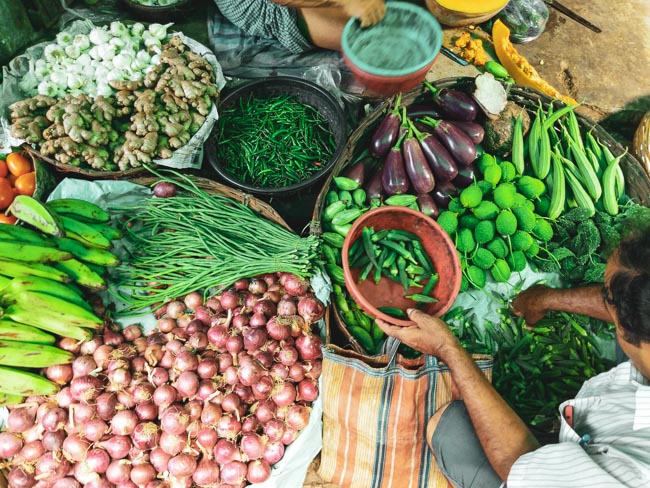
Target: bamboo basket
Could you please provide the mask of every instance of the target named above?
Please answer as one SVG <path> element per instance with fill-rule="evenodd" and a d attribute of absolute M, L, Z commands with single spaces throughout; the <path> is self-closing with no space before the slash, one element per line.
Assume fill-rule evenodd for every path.
<path fill-rule="evenodd" d="M 351 134 L 338 160 L 317 197 L 310 227 L 312 232 L 319 235 L 323 232 L 320 220 L 325 205 L 327 193 L 330 189 L 334 177 L 340 174 L 360 153 L 368 145 L 369 139 L 379 121 L 391 110 L 396 99 L 396 95 L 385 100 L 370 113 Z M 633 155 L 627 152 L 622 158 L 620 163 L 624 173 L 626 182 L 626 192 L 633 200 L 650 207 L 650 179 L 643 166 Z M 519 85 L 514 85 L 509 90 L 508 99 L 522 106 L 534 115 L 540 103 L 546 110 L 554 100 L 536 90 Z M 343 343 L 337 343 L 337 345 L 349 348 L 363 354 L 367 353 L 348 331 L 335 303 L 331 307 L 332 333 L 332 337 L 342 336 Z M 576 112 L 579 124 L 582 129 L 593 130 L 594 136 L 609 148 L 616 157 L 626 150 L 608 134 L 601 126 Z M 473 84 L 475 78 L 467 77 L 442 79 L 432 83 L 435 87 L 468 90 Z M 408 107 L 425 94 L 425 87 L 422 85 L 402 95 L 401 104 Z"/>

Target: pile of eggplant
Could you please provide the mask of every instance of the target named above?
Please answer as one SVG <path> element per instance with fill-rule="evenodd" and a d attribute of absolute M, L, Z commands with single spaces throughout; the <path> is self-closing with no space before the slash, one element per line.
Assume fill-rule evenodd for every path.
<path fill-rule="evenodd" d="M 426 100 L 407 106 L 401 106 L 401 95 L 397 97 L 393 108 L 380 122 L 369 139 L 369 151 L 379 162 L 365 189 L 369 199 L 377 198 L 381 200 L 392 195 L 410 193 L 416 195 L 419 210 L 436 219 L 440 208 L 446 208 L 449 201 L 458 191 L 474 181 L 475 168 L 473 162 L 481 152 L 480 144 L 484 136 L 484 128 L 477 121 L 481 110 L 472 96 L 459 90 L 443 88 L 438 89 L 425 82 L 428 89 Z M 347 172 L 354 171 L 351 166 Z"/>

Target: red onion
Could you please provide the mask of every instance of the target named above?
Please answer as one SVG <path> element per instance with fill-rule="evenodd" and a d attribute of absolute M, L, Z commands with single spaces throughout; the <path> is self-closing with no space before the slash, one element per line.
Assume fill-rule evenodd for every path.
<path fill-rule="evenodd" d="M 216 313 L 221 313 L 224 309 L 219 298 L 214 296 L 208 299 L 205 304 L 210 310 Z"/>
<path fill-rule="evenodd" d="M 167 464 L 172 456 L 166 452 L 160 447 L 154 447 L 150 452 L 150 461 L 156 471 L 160 473 L 164 473 L 167 469 Z"/>
<path fill-rule="evenodd" d="M 205 379 L 212 378 L 217 374 L 219 370 L 217 361 L 214 359 L 202 359 L 197 366 L 197 372 L 200 378 Z"/>
<path fill-rule="evenodd" d="M 167 369 L 157 366 L 152 369 L 148 375 L 148 379 L 150 383 L 151 383 L 155 386 L 160 386 L 166 383 L 169 379 L 169 375 Z"/>
<path fill-rule="evenodd" d="M 241 460 L 241 453 L 239 449 L 238 445 L 231 441 L 223 438 L 220 438 L 217 442 L 214 449 L 214 456 L 215 460 L 219 465 L 223 465 L 235 460 Z"/>
<path fill-rule="evenodd" d="M 322 318 L 324 314 L 324 307 L 320 301 L 313 297 L 304 296 L 299 299 L 297 307 L 298 313 L 308 324 L 314 323 Z"/>
<path fill-rule="evenodd" d="M 281 380 L 288 378 L 289 367 L 284 365 L 280 363 L 274 363 L 271 368 L 269 373 L 274 379 Z"/>
<path fill-rule="evenodd" d="M 102 344 L 97 347 L 92 356 L 98 368 L 105 368 L 111 358 L 111 355 L 114 349 L 113 346 L 106 344 Z"/>
<path fill-rule="evenodd" d="M 172 456 L 179 454 L 185 447 L 187 443 L 187 439 L 185 436 L 181 436 L 167 433 L 168 432 L 163 431 L 159 441 L 159 445 L 163 451 Z"/>
<path fill-rule="evenodd" d="M 289 377 L 294 383 L 298 383 L 302 381 L 305 377 L 305 373 L 304 366 L 302 362 L 296 362 L 289 367 Z"/>
<path fill-rule="evenodd" d="M 2 432 L 0 435 L 0 458 L 6 459 L 12 457 L 22 449 L 23 443 L 22 439 L 18 436 L 13 433 L 9 432 Z"/>
<path fill-rule="evenodd" d="M 170 405 L 176 401 L 178 397 L 178 393 L 176 389 L 172 386 L 168 384 L 164 384 L 156 388 L 153 395 L 153 402 L 160 408 L 165 408 Z"/>
<path fill-rule="evenodd" d="M 253 395 L 256 400 L 263 400 L 269 398 L 274 386 L 274 380 L 269 376 L 262 376 L 256 383 L 252 385 L 252 389 Z"/>
<path fill-rule="evenodd" d="M 276 463 L 281 460 L 284 454 L 285 449 L 285 445 L 281 442 L 268 442 L 265 447 L 263 458 L 267 462 L 272 465 Z"/>
<path fill-rule="evenodd" d="M 41 441 L 39 440 L 33 440 L 35 441 L 26 442 L 24 446 L 12 461 L 15 464 L 19 464 L 33 462 L 37 461 L 46 451 Z"/>
<path fill-rule="evenodd" d="M 155 390 L 155 386 L 150 383 L 145 382 L 141 382 L 133 386 L 129 391 L 136 405 L 142 403 L 151 402 L 153 398 L 153 394 Z"/>
<path fill-rule="evenodd" d="M 240 305 L 240 296 L 236 291 L 232 290 L 228 290 L 221 294 L 220 301 L 223 308 L 227 310 L 232 310 Z"/>
<path fill-rule="evenodd" d="M 260 424 L 258 419 L 254 415 L 250 415 L 242 419 L 242 433 L 250 433 L 257 432 Z"/>
<path fill-rule="evenodd" d="M 220 473 L 218 464 L 214 461 L 204 456 L 199 462 L 192 476 L 193 481 L 199 486 L 212 486 L 217 484 L 220 480 Z"/>
<path fill-rule="evenodd" d="M 132 445 L 131 440 L 129 437 L 122 435 L 115 435 L 104 441 L 100 442 L 101 447 L 103 447 L 108 452 L 112 459 L 120 459 L 124 458 L 128 455 Z"/>
<path fill-rule="evenodd" d="M 162 367 L 166 369 L 170 369 L 173 365 L 175 355 L 170 351 L 165 350 L 163 354 L 158 363 L 158 366 Z"/>
<path fill-rule="evenodd" d="M 97 348 L 103 344 L 103 342 L 100 336 L 96 336 L 88 341 L 81 343 L 79 350 L 79 355 L 93 355 Z"/>
<path fill-rule="evenodd" d="M 105 473 L 111 461 L 109 456 L 107 452 L 103 449 L 97 448 L 93 448 L 88 451 L 85 458 L 85 462 L 91 470 L 97 473 Z"/>
<path fill-rule="evenodd" d="M 27 470 L 20 466 L 14 466 L 9 473 L 7 477 L 9 484 L 12 488 L 30 488 L 34 486 L 36 482 L 34 475 L 31 471 L 31 469 Z"/>
<path fill-rule="evenodd" d="M 263 350 L 259 350 L 254 353 L 254 358 L 261 366 L 267 370 L 271 368 L 274 362 L 274 358 L 272 353 L 268 351 Z"/>
<path fill-rule="evenodd" d="M 284 434 L 285 430 L 285 422 L 275 418 L 270 420 L 264 424 L 264 433 L 268 438 L 268 442 L 279 442 Z"/>
<path fill-rule="evenodd" d="M 110 391 L 119 391 L 127 387 L 130 383 L 132 378 L 130 371 L 126 368 L 118 368 L 108 372 L 107 379 L 108 377 L 109 384 L 107 388 Z"/>
<path fill-rule="evenodd" d="M 51 485 L 51 488 L 81 488 L 81 484 L 77 480 L 73 478 L 68 476 L 69 477 L 62 478 L 58 480 Z"/>
<path fill-rule="evenodd" d="M 312 379 L 318 379 L 322 372 L 322 359 L 318 359 L 313 361 L 304 361 L 305 372 L 306 370 L 305 376 Z"/>
<path fill-rule="evenodd" d="M 91 470 L 86 463 L 75 463 L 73 467 L 73 474 L 76 479 L 84 486 L 92 482 L 95 482 L 100 479 L 99 475 Z"/>
<path fill-rule="evenodd" d="M 91 442 L 97 442 L 101 440 L 108 430 L 108 426 L 105 421 L 98 418 L 93 419 L 89 420 L 83 424 L 80 433 L 81 435 Z"/>
<path fill-rule="evenodd" d="M 123 329 L 122 333 L 127 341 L 132 342 L 136 339 L 142 337 L 142 330 L 140 326 L 136 324 L 131 324 Z"/>
<path fill-rule="evenodd" d="M 245 386 L 250 386 L 256 383 L 263 374 L 262 370 L 258 363 L 254 361 L 249 361 L 241 363 L 237 372 L 240 382 Z M 253 330 L 259 330 L 258 328 Z"/>
<path fill-rule="evenodd" d="M 219 419 L 222 415 L 222 408 L 220 405 L 213 403 L 205 403 L 202 410 L 200 419 L 202 423 L 206 425 L 213 426 Z"/>
<path fill-rule="evenodd" d="M 189 351 L 184 350 L 179 352 L 175 358 L 173 367 L 179 371 L 194 371 L 198 368 L 199 359 L 196 355 Z"/>
<path fill-rule="evenodd" d="M 269 400 L 261 400 L 255 405 L 254 410 L 254 414 L 261 424 L 265 424 L 276 416 L 277 406 L 273 401 Z"/>
<path fill-rule="evenodd" d="M 243 453 L 248 460 L 253 460 L 261 458 L 264 450 L 264 446 L 265 442 L 263 441 L 262 437 L 255 433 L 246 433 L 241 437 L 240 442 L 240 447 Z"/>
<path fill-rule="evenodd" d="M 225 381 L 228 385 L 234 385 L 239 381 L 238 374 L 238 369 L 234 366 L 228 366 L 223 372 L 223 377 Z"/>
<path fill-rule="evenodd" d="M 174 385 L 179 395 L 183 398 L 188 398 L 193 397 L 197 393 L 199 385 L 199 377 L 195 372 L 191 371 L 183 371 L 178 377 Z"/>
<path fill-rule="evenodd" d="M 203 425 L 199 430 L 197 436 L 197 445 L 204 450 L 210 452 L 212 451 L 218 439 L 218 435 L 213 427 L 207 425 Z"/>
<path fill-rule="evenodd" d="M 137 424 L 131 436 L 134 448 L 144 450 L 150 449 L 158 444 L 160 437 L 160 430 L 157 424 L 153 422 L 142 422 Z"/>
<path fill-rule="evenodd" d="M 73 354 L 77 355 L 80 351 L 82 343 L 77 340 L 72 338 L 64 337 L 59 340 L 57 344 L 58 347 L 66 351 L 72 352 Z"/>
<path fill-rule="evenodd" d="M 265 329 L 260 328 L 256 328 L 246 327 L 243 332 L 243 346 L 247 351 L 252 352 L 260 349 L 267 342 L 268 335 Z"/>
<path fill-rule="evenodd" d="M 199 307 L 203 305 L 204 302 L 202 293 L 197 292 L 192 292 L 187 294 L 184 298 L 184 303 L 188 310 L 195 310 Z"/>
<path fill-rule="evenodd" d="M 63 429 L 68 419 L 68 415 L 67 411 L 59 407 L 55 407 L 50 410 L 44 414 L 41 420 L 41 424 L 44 429 L 49 432 L 52 432 Z M 10 413 L 17 412 L 15 410 Z M 9 417 L 11 419 L 11 413 Z M 11 427 L 9 430 L 11 431 Z"/>
<path fill-rule="evenodd" d="M 308 424 L 311 410 L 311 408 L 303 405 L 299 405 L 291 405 L 288 410 L 286 416 L 286 422 L 289 427 L 299 431 L 303 430 Z"/>
<path fill-rule="evenodd" d="M 228 367 L 233 365 L 233 358 L 231 354 L 229 353 L 221 353 L 216 358 L 219 366 L 219 370 L 222 374 Z"/>
<path fill-rule="evenodd" d="M 267 318 L 264 314 L 260 312 L 255 312 L 257 313 L 252 314 L 249 319 L 249 323 L 250 327 L 255 328 L 261 328 L 265 326 L 267 322 Z"/>
<path fill-rule="evenodd" d="M 139 375 L 140 373 L 144 373 L 149 370 L 147 362 L 143 356 L 137 356 L 131 360 L 131 369 L 134 374 L 134 377 Z M 142 354 L 148 346 L 144 345 L 146 346 L 139 348 L 138 354 Z M 139 338 L 142 339 L 146 341 L 146 338 Z"/>
<path fill-rule="evenodd" d="M 266 322 L 266 327 L 268 334 L 271 338 L 279 341 L 284 340 L 290 337 L 291 330 L 289 326 L 284 323 L 280 322 L 277 317 L 273 317 Z"/>
<path fill-rule="evenodd" d="M 51 452 L 46 452 L 37 462 L 35 467 L 36 479 L 47 479 L 52 482 L 66 476 L 70 468 L 70 463 L 65 459 Z"/>
<path fill-rule="evenodd" d="M 285 431 L 281 441 L 285 446 L 291 444 L 297 437 L 299 432 L 291 427 L 287 426 L 285 429 Z"/>
<path fill-rule="evenodd" d="M 272 301 L 268 299 L 260 299 L 254 304 L 253 309 L 253 313 L 262 313 L 268 318 L 275 316 L 277 313 L 277 308 L 276 304 Z"/>
<path fill-rule="evenodd" d="M 318 397 L 319 393 L 317 381 L 309 378 L 305 378 L 298 384 L 297 389 L 298 392 L 297 397 L 298 401 L 314 402 Z"/>
<path fill-rule="evenodd" d="M 197 464 L 196 459 L 192 456 L 188 454 L 180 454 L 176 456 L 171 458 L 168 463 L 168 469 L 169 473 L 173 476 L 180 477 L 184 477 L 191 476 L 197 468 Z"/>
<path fill-rule="evenodd" d="M 139 486 L 141 486 L 154 479 L 157 474 L 155 468 L 150 464 L 140 464 L 132 467 L 130 474 L 130 478 L 132 482 Z"/>
<path fill-rule="evenodd" d="M 106 473 L 106 477 L 109 482 L 116 484 L 122 483 L 130 481 L 131 463 L 123 458 L 118 460 L 113 460 L 107 468 Z"/>
<path fill-rule="evenodd" d="M 276 405 L 280 407 L 288 406 L 294 403 L 296 399 L 296 394 L 297 394 L 295 386 L 288 382 L 286 382 L 274 389 L 271 395 L 271 398 Z"/>
<path fill-rule="evenodd" d="M 56 394 L 56 401 L 58 406 L 62 408 L 67 408 L 75 402 L 75 400 L 72 396 L 70 388 L 71 387 L 65 386 Z"/>
<path fill-rule="evenodd" d="M 194 313 L 195 319 L 199 321 L 203 326 L 209 326 L 212 316 L 212 312 L 206 305 L 201 305 L 195 309 Z"/>
<path fill-rule="evenodd" d="M 241 424 L 239 420 L 231 415 L 222 415 L 218 420 L 216 424 L 216 428 L 217 434 L 221 437 L 228 439 L 234 439 L 238 436 L 241 431 Z"/>
<path fill-rule="evenodd" d="M 186 307 L 185 303 L 178 300 L 174 300 L 167 303 L 166 308 L 166 312 L 167 316 L 173 319 L 177 319 L 186 312 Z"/>
<path fill-rule="evenodd" d="M 164 333 L 168 333 L 175 329 L 177 326 L 176 320 L 170 317 L 163 317 L 157 321 L 157 326 L 160 331 Z"/>
<path fill-rule="evenodd" d="M 277 315 L 282 317 L 287 316 L 292 316 L 297 314 L 297 307 L 295 301 L 292 299 L 285 298 L 280 300 L 277 305 Z"/>
<path fill-rule="evenodd" d="M 184 408 L 179 405 L 175 404 L 162 411 L 160 418 L 161 430 L 170 434 L 179 435 L 185 432 L 190 421 L 190 418 Z"/>
<path fill-rule="evenodd" d="M 197 399 L 195 399 L 186 403 L 184 407 L 191 421 L 200 419 L 202 411 L 203 406 L 203 402 Z"/>
<path fill-rule="evenodd" d="M 257 459 L 249 463 L 248 466 L 246 478 L 249 482 L 254 483 L 260 483 L 266 481 L 270 476 L 271 472 L 271 468 L 270 464 L 266 461 L 261 459 Z"/>
<path fill-rule="evenodd" d="M 225 349 L 227 340 L 229 337 L 229 332 L 227 327 L 223 325 L 218 324 L 213 326 L 208 330 L 207 334 L 209 342 L 214 346 L 219 349 Z"/>
<path fill-rule="evenodd" d="M 27 408 L 15 408 L 10 411 L 6 421 L 7 425 L 7 429 L 9 432 L 18 433 L 24 432 L 31 428 L 35 425 L 36 420 L 34 412 Z M 59 407 L 57 410 L 61 410 Z M 57 430 L 56 428 L 51 430 Z"/>
<path fill-rule="evenodd" d="M 112 346 L 116 346 L 124 342 L 124 336 L 120 333 L 114 331 L 107 327 L 104 329 L 103 338 L 104 344 L 110 345 Z"/>
<path fill-rule="evenodd" d="M 116 411 L 117 405 L 117 397 L 114 393 L 106 392 L 99 395 L 96 400 L 96 409 L 98 417 L 103 420 L 108 421 L 113 417 Z"/>
<path fill-rule="evenodd" d="M 232 321 L 232 329 L 237 331 L 241 331 L 244 327 L 248 325 L 249 321 L 249 316 L 245 313 L 234 313 Z"/>
<path fill-rule="evenodd" d="M 245 404 L 252 404 L 255 400 L 252 392 L 252 388 L 239 383 L 233 387 L 233 392 L 240 397 Z"/>
<path fill-rule="evenodd" d="M 134 410 L 139 419 L 144 421 L 149 420 L 153 420 L 157 419 L 159 411 L 158 407 L 152 402 L 144 402 L 137 405 Z"/>
<path fill-rule="evenodd" d="M 197 398 L 203 401 L 209 401 L 214 397 L 217 392 L 221 392 L 218 390 L 216 382 L 210 379 L 202 379 L 199 383 L 197 394 L 196 393 Z"/>
<path fill-rule="evenodd" d="M 305 295 L 307 293 L 309 285 L 306 281 L 299 277 L 293 274 L 288 273 L 284 275 L 280 278 L 280 282 L 284 287 L 287 293 L 287 294 L 298 297 Z"/>
<path fill-rule="evenodd" d="M 203 350 L 208 347 L 209 343 L 206 332 L 201 331 L 196 331 L 190 335 L 187 342 L 188 346 L 195 350 Z"/>
<path fill-rule="evenodd" d="M 52 381 L 60 385 L 66 384 L 72 379 L 73 375 L 73 370 L 71 364 L 56 364 L 58 365 L 49 366 L 45 371 L 45 376 Z"/>
<path fill-rule="evenodd" d="M 268 287 L 267 283 L 262 279 L 254 278 L 249 281 L 248 292 L 255 294 L 262 294 L 266 292 Z"/>
<path fill-rule="evenodd" d="M 229 413 L 234 412 L 238 409 L 241 404 L 241 400 L 240 397 L 233 393 L 229 393 L 224 396 L 221 403 L 221 407 L 223 411 Z"/>
<path fill-rule="evenodd" d="M 295 344 L 302 361 L 311 361 L 322 357 L 321 344 L 321 339 L 314 335 L 301 335 L 296 339 Z"/>
<path fill-rule="evenodd" d="M 295 346 L 284 344 L 277 354 L 277 358 L 280 363 L 286 366 L 290 366 L 294 364 L 298 359 L 298 352 Z"/>
<path fill-rule="evenodd" d="M 42 437 L 42 443 L 45 449 L 49 451 L 56 451 L 62 448 L 63 441 L 67 436 L 64 430 L 53 432 L 45 432 Z"/>
<path fill-rule="evenodd" d="M 278 280 L 280 275 L 281 274 L 274 273 L 268 273 L 258 276 L 258 277 L 265 281 L 265 282 L 269 288 L 269 289 L 274 286 L 279 286 Z"/>
<path fill-rule="evenodd" d="M 71 411 L 74 423 L 84 423 L 95 417 L 96 413 L 96 409 L 95 405 L 81 404 L 75 404 L 70 407 L 70 413 Z"/>
<path fill-rule="evenodd" d="M 221 482 L 232 485 L 238 485 L 242 483 L 245 479 L 247 474 L 247 466 L 244 462 L 238 461 L 232 461 L 221 466 L 220 474 L 221 476 Z"/>
<path fill-rule="evenodd" d="M 70 383 L 71 395 L 78 401 L 86 403 L 96 399 L 102 392 L 103 385 L 101 380 L 99 378 L 92 376 L 80 376 L 72 379 Z"/>
<path fill-rule="evenodd" d="M 126 436 L 132 434 L 138 422 L 138 418 L 135 412 L 131 410 L 121 410 L 123 411 L 118 411 L 110 421 L 111 430 L 113 434 Z"/>
<path fill-rule="evenodd" d="M 66 458 L 72 461 L 79 462 L 83 461 L 91 444 L 88 440 L 84 439 L 74 433 L 73 435 L 68 435 L 63 442 L 62 449 Z"/>
<path fill-rule="evenodd" d="M 84 488 L 114 488 L 114 486 L 104 478 L 97 478 L 99 479 L 92 480 L 84 484 Z"/>

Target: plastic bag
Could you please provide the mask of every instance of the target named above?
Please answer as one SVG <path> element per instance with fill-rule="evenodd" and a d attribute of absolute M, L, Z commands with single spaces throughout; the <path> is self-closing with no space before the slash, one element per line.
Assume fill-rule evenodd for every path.
<path fill-rule="evenodd" d="M 510 29 L 510 40 L 515 43 L 524 43 L 529 42 L 539 37 L 544 31 L 549 15 L 548 9 L 543 0 L 511 0 L 504 9 L 498 14 L 498 18 L 502 20 Z"/>

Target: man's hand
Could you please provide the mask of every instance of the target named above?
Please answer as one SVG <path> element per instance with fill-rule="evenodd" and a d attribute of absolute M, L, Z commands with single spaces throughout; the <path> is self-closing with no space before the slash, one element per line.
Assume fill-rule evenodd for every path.
<path fill-rule="evenodd" d="M 521 292 L 513 301 L 510 308 L 513 314 L 525 319 L 527 326 L 534 327 L 537 322 L 542 319 L 549 310 L 546 299 L 551 292 L 552 294 L 552 289 L 543 285 L 535 285 Z"/>
<path fill-rule="evenodd" d="M 391 325 L 379 319 L 376 320 L 377 325 L 388 335 L 395 337 L 405 344 L 425 354 L 436 356 L 444 360 L 445 353 L 452 349 L 461 347 L 460 344 L 445 322 L 435 317 L 429 315 L 417 309 L 408 309 L 407 313 L 409 317 L 417 325 L 409 326 L 397 326 Z"/>
<path fill-rule="evenodd" d="M 347 14 L 360 20 L 361 27 L 367 27 L 375 24 L 380 21 L 384 17 L 386 10 L 385 0 L 336 0 L 343 8 Z"/>

